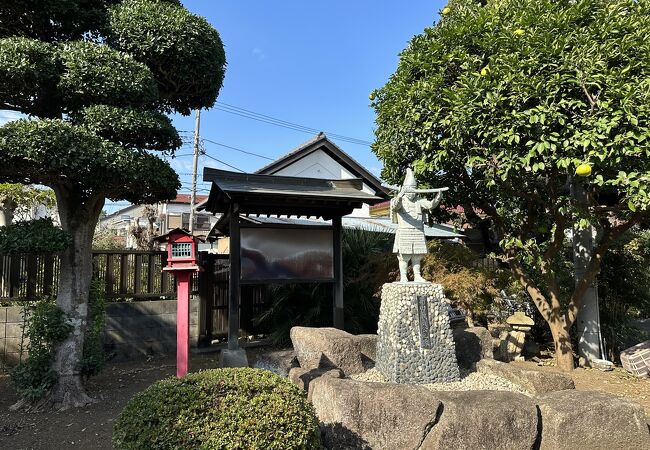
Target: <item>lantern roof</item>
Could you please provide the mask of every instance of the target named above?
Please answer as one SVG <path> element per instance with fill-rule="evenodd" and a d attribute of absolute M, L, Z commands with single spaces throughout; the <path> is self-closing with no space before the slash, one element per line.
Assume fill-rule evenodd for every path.
<path fill-rule="evenodd" d="M 202 242 L 204 242 L 204 239 L 192 235 L 188 230 L 180 228 L 174 228 L 167 233 L 156 237 L 152 239 L 152 241 L 162 243 L 168 242 L 172 235 L 176 235 L 181 234 L 193 238 L 200 240 Z"/>

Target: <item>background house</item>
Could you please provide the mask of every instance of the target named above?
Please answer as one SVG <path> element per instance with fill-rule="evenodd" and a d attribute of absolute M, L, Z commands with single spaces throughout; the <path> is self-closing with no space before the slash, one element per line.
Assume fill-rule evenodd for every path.
<path fill-rule="evenodd" d="M 117 236 L 124 237 L 126 248 L 137 248 L 136 240 L 131 231 L 134 227 L 139 226 L 145 228 L 149 227 L 149 218 L 151 213 L 155 220 L 153 225 L 156 235 L 162 235 L 176 228 L 188 229 L 190 214 L 190 194 L 178 194 L 175 199 L 168 202 L 151 205 L 130 205 L 100 219 L 99 227 L 112 233 Z M 205 238 L 216 221 L 217 217 L 201 212 L 195 212 L 193 234 L 200 237 Z M 208 196 L 202 195 L 196 195 L 197 204 L 205 200 Z"/>
<path fill-rule="evenodd" d="M 286 154 L 256 171 L 255 174 L 300 177 L 323 179 L 362 179 L 362 192 L 388 199 L 389 194 L 379 178 L 368 171 L 321 132 L 313 138 Z M 342 227 L 349 229 L 363 229 L 376 232 L 395 233 L 398 224 L 393 224 L 388 215 L 388 200 L 378 205 L 385 205 L 385 214 L 377 214 L 377 208 L 366 204 L 353 210 L 350 214 L 342 218 Z M 453 224 L 433 224 L 425 227 L 425 233 L 428 239 L 463 239 L 466 237 L 457 231 Z M 318 222 L 320 220 L 290 217 L 251 216 L 242 218 L 242 220 L 258 224 L 288 224 L 301 225 Z M 219 228 L 226 226 L 218 221 L 208 235 L 208 240 L 218 239 L 214 246 L 216 252 L 225 254 L 229 252 L 229 241 L 227 237 L 222 238 Z"/>

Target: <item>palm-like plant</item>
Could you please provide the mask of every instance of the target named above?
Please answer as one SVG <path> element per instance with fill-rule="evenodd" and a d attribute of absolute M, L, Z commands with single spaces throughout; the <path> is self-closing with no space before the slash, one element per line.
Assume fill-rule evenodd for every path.
<path fill-rule="evenodd" d="M 396 259 L 389 253 L 393 238 L 389 234 L 367 230 L 346 229 L 343 233 L 342 240 L 345 310 L 345 330 L 354 333 L 376 333 L 380 304 L 378 296 L 381 285 L 395 275 L 396 267 Z M 269 308 L 254 319 L 255 325 L 266 327 L 271 330 L 270 339 L 276 345 L 285 345 L 289 343 L 289 331 L 294 326 L 330 326 L 332 319 L 332 298 L 330 286 L 323 284 L 285 284 L 270 286 L 271 304 Z"/>

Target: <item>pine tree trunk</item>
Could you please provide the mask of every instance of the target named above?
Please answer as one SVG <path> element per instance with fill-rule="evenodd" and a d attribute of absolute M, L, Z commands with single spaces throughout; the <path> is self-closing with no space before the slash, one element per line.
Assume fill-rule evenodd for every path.
<path fill-rule="evenodd" d="M 566 326 L 564 319 L 557 319 L 548 321 L 554 341 L 555 349 L 555 357 L 556 365 L 560 370 L 567 371 L 571 371 L 575 369 L 572 347 L 571 338 L 569 330 Z"/>
<path fill-rule="evenodd" d="M 55 189 L 62 228 L 70 234 L 72 241 L 70 245 L 60 256 L 60 271 L 58 291 L 56 303 L 66 314 L 74 329 L 66 340 L 61 344 L 57 350 L 53 368 L 57 374 L 57 382 L 48 395 L 47 402 L 57 409 L 85 406 L 93 401 L 86 393 L 81 382 L 80 363 L 82 357 L 84 336 L 88 313 L 88 300 L 92 275 L 92 240 L 96 224 L 104 202 L 104 197 L 93 197 L 84 201 L 79 201 L 79 196 L 72 192 L 61 189 Z"/>

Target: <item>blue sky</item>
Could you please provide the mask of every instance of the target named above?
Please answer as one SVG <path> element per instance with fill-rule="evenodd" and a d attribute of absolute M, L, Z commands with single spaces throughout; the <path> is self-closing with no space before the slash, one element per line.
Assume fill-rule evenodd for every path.
<path fill-rule="evenodd" d="M 182 3 L 192 12 L 205 17 L 219 32 L 224 43 L 228 64 L 225 79 L 218 101 L 293 123 L 366 141 L 373 141 L 374 111 L 369 106 L 368 96 L 372 90 L 382 86 L 396 69 L 399 53 L 413 36 L 434 22 L 446 1 L 331 0 L 326 2 L 287 0 L 279 1 L 189 0 Z M 201 137 L 276 159 L 314 135 L 252 120 L 217 109 L 202 112 Z M 254 171 L 269 161 L 206 142 L 205 149 L 209 155 L 245 171 Z M 333 140 L 372 172 L 378 174 L 382 166 L 367 146 Z M 171 163 L 180 174 L 183 185 L 181 192 L 190 192 L 191 144 L 190 139 Z M 178 129 L 190 132 L 194 129 L 194 117 L 175 116 L 174 122 Z M 199 174 L 204 165 L 232 170 L 203 155 L 199 163 Z M 110 213 L 126 203 L 119 202 L 106 208 Z"/>

